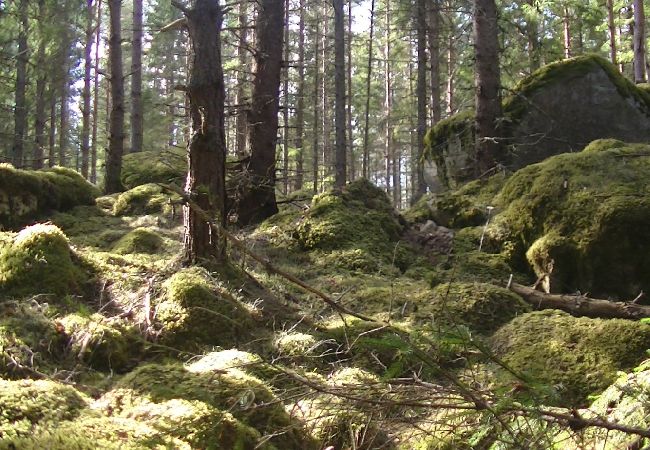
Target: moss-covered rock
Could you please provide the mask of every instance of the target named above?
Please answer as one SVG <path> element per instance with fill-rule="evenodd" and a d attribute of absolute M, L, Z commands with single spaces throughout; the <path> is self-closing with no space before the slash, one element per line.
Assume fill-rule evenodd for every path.
<path fill-rule="evenodd" d="M 33 220 L 55 210 L 66 210 L 78 205 L 91 205 L 99 194 L 98 190 L 73 170 L 59 167 L 37 171 L 24 170 L 16 169 L 8 164 L 0 164 L 0 229 L 13 229 L 27 224 Z"/>
<path fill-rule="evenodd" d="M 650 346 L 650 325 L 619 319 L 603 319 L 575 318 L 561 311 L 547 310 L 520 315 L 500 329 L 492 336 L 492 349 L 508 366 L 533 380 L 556 387 L 561 395 L 554 400 L 561 405 L 583 405 L 588 395 L 602 391 L 617 378 L 617 370 L 627 370 L 639 363 Z"/>
<path fill-rule="evenodd" d="M 219 286 L 206 272 L 198 268 L 190 268 L 176 273 L 164 283 L 164 295 L 158 304 L 156 318 L 162 327 L 161 338 L 165 344 L 187 349 L 195 349 L 199 346 L 207 344 L 229 346 L 234 345 L 250 331 L 251 317 L 249 310 L 224 288 Z"/>
<path fill-rule="evenodd" d="M 141 253 L 154 254 L 160 250 L 164 243 L 163 238 L 157 233 L 149 229 L 140 227 L 135 229 L 118 239 L 112 247 L 112 251 L 119 254 Z"/>
<path fill-rule="evenodd" d="M 185 149 L 172 149 L 163 151 L 147 151 L 131 153 L 124 156 L 121 174 L 122 185 L 129 189 L 149 183 L 157 183 L 182 185 L 187 173 L 187 157 Z"/>
<path fill-rule="evenodd" d="M 178 202 L 178 196 L 174 194 L 168 194 L 158 184 L 143 184 L 135 187 L 119 195 L 113 205 L 113 213 L 117 216 L 133 215 L 152 214 L 164 214 L 171 215 L 176 208 L 176 217 L 182 217 L 178 205 L 174 204 Z"/>
<path fill-rule="evenodd" d="M 42 293 L 50 293 L 60 295 L 79 293 L 87 278 L 83 271 L 73 262 L 75 258 L 68 242 L 67 238 L 59 228 L 50 224 L 37 224 L 21 230 L 13 239 L 11 245 L 5 245 L 0 251 L 0 301 L 2 297 L 19 296 Z"/>

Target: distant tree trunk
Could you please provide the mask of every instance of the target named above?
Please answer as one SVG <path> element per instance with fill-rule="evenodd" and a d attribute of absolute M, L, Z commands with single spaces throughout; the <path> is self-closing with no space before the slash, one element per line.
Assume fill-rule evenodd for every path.
<path fill-rule="evenodd" d="M 346 47 L 347 51 L 347 103 L 347 118 L 346 127 L 348 134 L 348 147 L 347 151 L 348 157 L 348 172 L 347 177 L 349 181 L 354 181 L 356 177 L 356 161 L 354 145 L 354 140 L 352 122 L 352 101 L 353 97 L 352 90 L 352 66 L 353 68 L 352 51 L 353 35 L 352 26 L 353 22 L 352 9 L 353 0 L 348 0 L 348 8 L 347 39 L 347 43 Z"/>
<path fill-rule="evenodd" d="M 415 18 L 417 34 L 417 87 L 415 95 L 417 99 L 417 138 L 416 169 L 412 182 L 416 188 L 410 203 L 414 203 L 426 193 L 426 184 L 424 181 L 424 173 L 422 159 L 424 152 L 424 137 L 426 132 L 427 106 L 426 71 L 427 67 L 426 46 L 427 29 L 426 18 L 426 0 L 417 0 L 415 11 Z"/>
<path fill-rule="evenodd" d="M 606 0 L 606 5 L 608 17 L 609 43 L 610 41 L 610 57 L 612 64 L 616 65 L 618 64 L 617 49 L 617 42 L 616 44 L 617 34 L 615 24 L 615 20 L 613 4 L 613 0 Z"/>
<path fill-rule="evenodd" d="M 239 11 L 238 24 L 240 29 L 238 42 L 237 53 L 239 68 L 237 79 L 236 101 L 237 109 L 237 113 L 235 121 L 236 141 L 235 147 L 238 158 L 242 159 L 246 157 L 247 153 L 247 137 L 248 139 L 247 125 L 246 88 L 247 78 L 246 73 L 248 69 L 248 58 L 247 49 L 249 33 L 248 30 L 248 1 L 241 1 L 239 4 Z"/>
<path fill-rule="evenodd" d="M 284 40 L 283 73 L 283 130 L 283 165 L 282 169 L 283 185 L 283 193 L 286 195 L 289 191 L 289 115 L 289 58 L 290 37 L 289 34 L 289 0 L 285 0 L 284 34 L 285 32 Z"/>
<path fill-rule="evenodd" d="M 18 52 L 16 66 L 15 95 L 14 126 L 14 131 L 12 157 L 12 161 L 15 167 L 22 167 L 24 156 L 24 145 L 27 128 L 27 111 L 26 98 L 27 76 L 27 65 L 29 57 L 28 50 L 28 33 L 29 29 L 28 14 L 28 0 L 20 0 L 18 7 L 18 17 L 20 24 L 20 28 L 18 38 Z"/>
<path fill-rule="evenodd" d="M 81 154 L 81 173 L 87 180 L 89 176 L 90 130 L 91 106 L 91 88 L 92 48 L 94 40 L 93 29 L 93 22 L 94 16 L 92 0 L 87 0 L 86 5 L 87 9 L 87 13 L 85 33 L 84 62 L 84 84 L 82 96 L 83 100 L 82 113 L 82 131 Z"/>
<path fill-rule="evenodd" d="M 476 148 L 477 174 L 480 175 L 493 169 L 501 158 L 496 126 L 497 120 L 501 115 L 499 52 L 497 15 L 495 0 L 474 0 L 474 39 L 476 66 L 475 77 L 476 101 Z"/>
<path fill-rule="evenodd" d="M 132 16 L 133 34 L 131 61 L 131 115 L 130 119 L 131 123 L 131 139 L 130 152 L 138 152 L 143 150 L 143 112 L 142 89 L 142 52 L 143 30 L 143 5 L 142 0 L 133 0 L 133 12 Z"/>
<path fill-rule="evenodd" d="M 385 179 L 386 191 L 389 196 L 393 191 L 393 199 L 395 199 L 394 190 L 391 190 L 391 179 L 392 171 L 391 164 L 394 160 L 392 141 L 392 133 L 391 112 L 392 108 L 391 87 L 391 66 L 390 62 L 391 52 L 390 34 L 391 30 L 390 27 L 391 23 L 390 18 L 390 1 L 386 0 L 385 9 L 385 33 L 386 33 L 384 45 L 384 119 L 385 122 L 384 133 Z"/>
<path fill-rule="evenodd" d="M 226 153 L 224 123 L 224 111 L 225 91 L 221 58 L 221 47 L 220 34 L 223 17 L 222 11 L 217 0 L 196 0 L 192 9 L 187 9 L 177 2 L 171 2 L 186 15 L 192 49 L 192 61 L 187 93 L 190 102 L 192 123 L 192 135 L 189 147 L 189 168 L 185 190 L 189 196 L 221 226 L 225 226 L 225 163 Z M 186 206 L 184 210 L 185 231 L 184 248 L 186 262 L 193 264 L 205 261 L 225 262 L 225 237 L 212 235 L 210 224 L 205 222 L 197 213 Z"/>
<path fill-rule="evenodd" d="M 111 87 L 111 105 L 109 136 L 109 146 L 106 158 L 105 194 L 118 192 L 122 190 L 121 176 L 122 158 L 124 151 L 124 82 L 121 43 L 121 0 L 107 0 L 110 14 L 110 25 L 109 54 L 111 73 L 110 83 Z"/>
<path fill-rule="evenodd" d="M 37 73 L 36 88 L 36 101 L 34 130 L 35 138 L 32 165 L 32 169 L 42 169 L 44 162 L 45 143 L 46 105 L 46 100 L 47 71 L 41 69 L 45 66 L 46 56 L 46 40 L 44 36 L 44 22 L 46 19 L 45 0 L 38 0 L 38 24 L 40 32 L 39 37 L 36 65 L 39 69 Z"/>
<path fill-rule="evenodd" d="M 646 83 L 645 38 L 645 22 L 644 5 L 643 0 L 634 0 L 634 33 L 633 37 L 634 47 L 634 74 L 636 83 Z"/>
<path fill-rule="evenodd" d="M 430 80 L 430 85 L 432 125 L 435 125 L 441 118 L 441 100 L 440 77 L 440 46 L 439 42 L 440 38 L 440 9 L 439 0 L 433 0 L 427 14 L 429 18 L 427 29 L 428 45 L 430 57 L 430 69 L 431 73 Z"/>
<path fill-rule="evenodd" d="M 48 136 L 48 167 L 52 168 L 55 164 L 55 159 L 56 125 L 56 109 L 57 101 L 56 92 L 51 82 L 49 93 L 50 97 L 49 99 L 50 103 L 49 125 Z"/>
<path fill-rule="evenodd" d="M 563 19 L 564 41 L 564 57 L 568 60 L 572 55 L 571 34 L 569 9 L 566 5 L 563 10 Z"/>
<path fill-rule="evenodd" d="M 455 36 L 452 27 L 447 39 L 447 76 L 445 100 L 446 100 L 446 112 L 448 116 L 452 115 L 455 110 L 455 98 L 454 94 L 455 86 L 454 80 L 456 60 L 455 61 L 454 42 Z M 452 6 L 450 1 L 447 1 L 447 8 L 451 8 Z M 453 23 L 453 18 L 451 20 Z"/>
<path fill-rule="evenodd" d="M 363 155 L 362 167 L 363 177 L 369 180 L 369 120 L 371 93 L 371 80 L 372 70 L 373 52 L 374 30 L 374 22 L 375 0 L 371 0 L 370 19 L 370 27 L 368 45 L 368 55 L 365 100 L 364 126 Z"/>
<path fill-rule="evenodd" d="M 541 66 L 539 32 L 539 25 L 537 20 L 533 19 L 527 18 L 526 33 L 526 37 L 528 41 L 528 49 L 530 65 L 530 71 L 533 72 Z M 527 0 L 526 3 L 532 8 L 537 8 L 536 0 Z"/>
<path fill-rule="evenodd" d="M 250 177 L 250 185 L 244 191 L 239 201 L 238 218 L 240 225 L 257 223 L 278 212 L 275 195 L 276 169 L 276 151 L 278 124 L 279 92 L 282 64 L 283 40 L 284 0 L 261 0 L 256 26 L 257 49 L 255 57 L 256 67 L 252 98 L 252 106 L 249 116 L 249 132 L 251 155 L 247 169 Z"/>
<path fill-rule="evenodd" d="M 63 27 L 60 54 L 60 87 L 61 97 L 60 101 L 59 132 L 58 165 L 62 166 L 66 166 L 66 154 L 68 150 L 69 142 L 68 136 L 69 132 L 69 111 L 70 83 L 70 51 L 72 44 L 72 39 L 69 21 L 70 14 L 68 2 L 64 2 L 61 10 Z"/>
<path fill-rule="evenodd" d="M 331 174 L 332 162 L 333 162 L 331 144 L 331 108 L 329 86 L 331 70 L 331 60 L 329 36 L 329 26 L 330 22 L 326 3 L 323 6 L 323 12 L 321 40 L 321 84 L 322 106 L 322 131 L 323 135 L 322 142 L 322 159 L 321 182 L 324 187 L 325 179 Z"/>
<path fill-rule="evenodd" d="M 303 188 L 304 176 L 303 177 L 304 163 L 304 141 L 303 137 L 304 129 L 304 116 L 305 76 L 305 16 L 305 7 L 304 0 L 300 0 L 299 9 L 299 22 L 298 27 L 299 31 L 298 42 L 298 76 L 296 114 L 295 120 L 296 122 L 296 142 L 295 144 L 297 152 L 296 159 L 296 175 L 294 179 L 294 189 L 299 190 Z"/>
<path fill-rule="evenodd" d="M 317 6 L 316 11 L 316 20 L 314 44 L 315 45 L 314 56 L 314 73 L 313 110 L 313 131 L 312 154 L 313 193 L 316 194 L 318 192 L 319 170 L 319 126 L 320 121 L 319 114 L 320 109 L 319 100 L 324 101 L 319 95 L 320 89 L 320 48 L 319 50 L 320 36 L 319 9 Z"/>
<path fill-rule="evenodd" d="M 344 187 L 346 182 L 346 158 L 346 109 L 345 98 L 346 94 L 345 81 L 346 76 L 345 63 L 345 41 L 343 0 L 333 0 L 334 11 L 335 69 L 335 120 L 336 140 L 335 145 L 336 149 L 335 156 L 335 187 L 340 188 Z"/>
<path fill-rule="evenodd" d="M 92 142 L 91 151 L 90 174 L 90 180 L 93 184 L 97 182 L 97 140 L 98 122 L 99 100 L 99 55 L 101 36 L 101 12 L 102 0 L 97 0 L 97 19 L 95 40 L 94 85 L 93 105 L 92 126 Z"/>

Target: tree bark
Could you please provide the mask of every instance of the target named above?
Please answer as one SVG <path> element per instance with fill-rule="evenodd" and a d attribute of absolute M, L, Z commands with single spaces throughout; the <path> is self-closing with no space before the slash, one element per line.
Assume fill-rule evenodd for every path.
<path fill-rule="evenodd" d="M 497 8 L 494 0 L 474 0 L 474 39 L 476 66 L 475 70 L 476 146 L 477 176 L 493 170 L 497 163 L 501 162 L 500 147 L 497 134 L 497 121 L 501 114 L 500 81 L 499 50 L 497 14 Z"/>
<path fill-rule="evenodd" d="M 430 61 L 429 62 L 431 75 L 430 77 L 431 113 L 432 119 L 432 126 L 436 124 L 441 118 L 441 99 L 440 76 L 440 42 L 441 30 L 440 9 L 439 0 L 432 0 L 428 9 L 428 17 L 427 32 Z"/>
<path fill-rule="evenodd" d="M 257 48 L 255 57 L 256 67 L 252 98 L 252 106 L 249 116 L 249 136 L 251 155 L 247 170 L 251 184 L 245 188 L 239 201 L 238 214 L 239 225 L 245 225 L 257 223 L 278 212 L 275 194 L 276 172 L 276 151 L 278 124 L 279 94 L 282 64 L 283 40 L 284 0 L 262 0 L 256 23 Z"/>
<path fill-rule="evenodd" d="M 239 13 L 238 22 L 240 30 L 238 42 L 237 53 L 239 68 L 237 79 L 236 101 L 237 109 L 237 114 L 235 120 L 236 143 L 235 144 L 236 153 L 239 159 L 245 158 L 248 154 L 247 143 L 248 136 L 247 125 L 247 113 L 248 109 L 247 105 L 246 84 L 248 81 L 246 74 L 248 63 L 247 47 L 249 34 L 248 29 L 248 1 L 241 1 L 239 5 Z"/>
<path fill-rule="evenodd" d="M 346 182 L 346 171 L 347 159 L 346 152 L 347 148 L 346 139 L 346 92 L 345 81 L 346 77 L 345 62 L 345 41 L 343 0 L 333 0 L 334 12 L 335 82 L 335 129 L 336 133 L 335 152 L 335 187 L 340 189 L 344 187 Z"/>
<path fill-rule="evenodd" d="M 304 168 L 304 141 L 303 137 L 304 129 L 304 116 L 305 76 L 305 4 L 304 0 L 300 0 L 299 9 L 299 21 L 298 28 L 299 32 L 298 41 L 298 76 L 296 114 L 295 118 L 296 138 L 295 146 L 297 151 L 296 160 L 296 174 L 294 180 L 294 189 L 299 190 L 303 188 L 304 178 L 303 172 Z"/>
<path fill-rule="evenodd" d="M 417 106 L 417 137 L 416 170 L 412 178 L 412 182 L 416 187 L 411 202 L 413 204 L 426 193 L 426 184 L 424 181 L 424 174 L 422 158 L 424 153 L 424 139 L 426 131 L 427 107 L 426 70 L 427 66 L 426 43 L 427 32 L 426 15 L 426 0 L 417 0 L 415 11 L 415 17 L 417 37 L 417 86 L 416 90 Z"/>
<path fill-rule="evenodd" d="M 189 100 L 192 123 L 192 135 L 189 147 L 189 168 L 185 189 L 187 195 L 195 201 L 197 205 L 209 214 L 221 227 L 225 227 L 225 203 L 226 199 L 225 180 L 225 163 L 226 153 L 224 123 L 224 111 L 225 91 L 221 55 L 221 42 L 220 35 L 223 18 L 223 13 L 217 0 L 196 0 L 192 9 L 187 9 L 175 1 L 171 2 L 184 12 L 186 17 L 192 47 L 190 79 L 187 88 L 187 96 Z M 210 261 L 222 263 L 226 260 L 224 235 L 211 232 L 210 223 L 186 205 L 184 211 L 185 234 L 184 239 L 185 262 L 192 264 Z"/>
<path fill-rule="evenodd" d="M 16 66 L 15 95 L 14 124 L 14 132 L 12 152 L 12 161 L 15 167 L 21 168 L 23 166 L 24 154 L 24 145 L 27 129 L 27 109 L 26 98 L 27 76 L 27 65 L 29 57 L 28 40 L 29 25 L 28 16 L 28 0 L 20 0 L 18 7 L 18 16 L 20 29 L 18 37 L 18 52 Z"/>
<path fill-rule="evenodd" d="M 349 181 L 354 181 L 356 177 L 357 166 L 356 162 L 352 121 L 352 101 L 353 97 L 352 90 L 352 72 L 353 62 L 352 55 L 353 33 L 352 26 L 353 22 L 352 9 L 353 0 L 348 0 L 348 7 L 347 16 L 348 20 L 347 27 L 347 68 L 346 72 L 347 94 L 347 115 L 346 128 L 348 135 L 347 139 L 348 145 L 347 151 L 348 161 L 348 166 L 347 177 Z"/>
<path fill-rule="evenodd" d="M 282 168 L 283 194 L 288 194 L 290 185 L 289 172 L 289 118 L 290 114 L 289 101 L 289 49 L 290 45 L 289 28 L 289 0 L 285 0 L 284 10 L 284 35 L 283 78 L 283 120 L 283 164 Z"/>
<path fill-rule="evenodd" d="M 314 80 L 313 103 L 313 131 L 312 156 L 313 194 L 318 193 L 319 181 L 319 135 L 320 137 L 319 128 L 320 120 L 319 116 L 320 106 L 319 101 L 325 101 L 319 96 L 320 88 L 320 48 L 319 50 L 320 37 L 319 8 L 317 5 L 316 10 L 316 19 L 314 45 L 315 45 L 314 56 Z"/>
<path fill-rule="evenodd" d="M 391 189 L 391 178 L 392 172 L 391 164 L 394 160 L 392 144 L 391 103 L 391 71 L 390 58 L 391 54 L 390 35 L 390 6 L 391 8 L 390 0 L 386 0 L 385 7 L 385 31 L 384 54 L 384 145 L 385 181 L 386 191 L 389 196 L 394 192 Z M 395 201 L 394 193 L 392 197 Z"/>
<path fill-rule="evenodd" d="M 86 12 L 87 16 L 86 21 L 85 36 L 84 59 L 84 84 L 82 96 L 83 101 L 82 112 L 82 131 L 81 154 L 81 173 L 87 180 L 89 176 L 90 133 L 91 103 L 91 88 L 92 50 L 94 41 L 93 24 L 94 15 L 93 8 L 93 0 L 87 0 L 86 5 Z"/>
<path fill-rule="evenodd" d="M 99 100 L 99 55 L 101 36 L 101 12 L 102 0 L 97 0 L 97 19 L 95 39 L 94 78 L 93 112 L 92 117 L 92 141 L 90 161 L 90 180 L 93 184 L 97 182 L 97 140 L 98 122 Z"/>
<path fill-rule="evenodd" d="M 142 52 L 143 30 L 143 5 L 142 0 L 133 0 L 133 12 L 132 16 L 133 34 L 131 61 L 131 115 L 130 119 L 131 123 L 131 139 L 130 152 L 140 152 L 143 148 L 143 112 L 142 89 Z"/>
<path fill-rule="evenodd" d="M 634 74 L 636 83 L 645 83 L 647 79 L 646 74 L 645 43 L 645 22 L 644 5 L 643 0 L 634 0 L 634 33 L 633 37 L 634 47 Z"/>
<path fill-rule="evenodd" d="M 365 105 L 364 124 L 363 154 L 362 169 L 363 175 L 366 179 L 370 179 L 369 168 L 369 115 L 370 111 L 371 89 L 372 64 L 373 58 L 374 25 L 375 0 L 371 0 L 370 19 L 370 25 L 368 45 L 368 57 L 367 68 Z"/>
<path fill-rule="evenodd" d="M 52 168 L 55 164 L 56 152 L 55 154 L 56 130 L 56 106 L 57 102 L 56 91 L 52 83 L 50 83 L 49 97 L 50 105 L 49 123 L 48 138 L 48 167 Z"/>
<path fill-rule="evenodd" d="M 569 9 L 566 5 L 563 10 L 563 19 L 564 41 L 564 56 L 566 60 L 572 56 L 571 31 Z"/>
<path fill-rule="evenodd" d="M 62 22 L 63 26 L 62 37 L 60 52 L 60 88 L 61 96 L 60 101 L 59 132 L 58 165 L 66 167 L 66 154 L 68 150 L 69 142 L 68 136 L 69 132 L 69 108 L 70 86 L 70 51 L 72 38 L 69 21 L 70 13 L 67 1 L 62 6 Z"/>
<path fill-rule="evenodd" d="M 606 5 L 608 17 L 608 29 L 609 33 L 610 53 L 610 59 L 613 65 L 618 65 L 617 46 L 617 42 L 616 44 L 617 36 L 613 4 L 613 0 L 606 0 Z"/>
<path fill-rule="evenodd" d="M 39 35 L 36 65 L 39 68 L 36 81 L 36 104 L 34 128 L 35 138 L 32 165 L 32 169 L 42 169 L 44 162 L 44 157 L 46 141 L 45 133 L 46 115 L 46 100 L 47 71 L 43 69 L 46 63 L 46 40 L 44 34 L 44 22 L 46 19 L 45 0 L 38 0 L 38 17 Z"/>
<path fill-rule="evenodd" d="M 111 91 L 111 103 L 109 137 L 109 146 L 106 157 L 105 194 L 118 192 L 123 189 L 121 179 L 122 158 L 124 151 L 124 82 L 121 43 L 121 0 L 107 0 L 110 14 L 110 26 L 109 53 L 111 77 L 110 81 Z"/>

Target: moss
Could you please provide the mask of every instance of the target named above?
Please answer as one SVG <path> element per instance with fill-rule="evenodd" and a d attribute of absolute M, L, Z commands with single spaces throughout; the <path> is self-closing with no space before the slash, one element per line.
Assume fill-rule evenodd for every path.
<path fill-rule="evenodd" d="M 113 213 L 117 216 L 151 214 L 171 214 L 174 207 L 174 202 L 177 202 L 178 196 L 174 194 L 167 194 L 160 185 L 152 184 L 143 184 L 135 187 L 119 195 L 116 200 L 113 206 Z M 179 217 L 183 215 L 177 211 L 175 216 Z"/>
<path fill-rule="evenodd" d="M 158 252 L 163 245 L 163 238 L 155 232 L 146 228 L 136 228 L 120 238 L 112 247 L 112 251 L 119 254 L 140 253 L 154 254 Z"/>
<path fill-rule="evenodd" d="M 559 391 L 560 397 L 553 399 L 559 404 L 571 406 L 583 404 L 589 394 L 601 391 L 616 379 L 617 371 L 629 369 L 635 365 L 644 357 L 646 349 L 650 346 L 650 325 L 618 319 L 602 319 L 576 318 L 559 311 L 547 310 L 525 314 L 516 318 L 496 332 L 492 338 L 492 347 L 496 354 L 512 368 L 539 382 L 556 387 Z"/>
<path fill-rule="evenodd" d="M 574 242 L 552 231 L 538 239 L 531 245 L 526 254 L 526 258 L 538 277 L 544 277 L 544 287 L 546 292 L 557 292 L 567 288 L 570 289 L 572 284 L 577 277 L 579 268 L 576 266 L 579 259 L 579 252 Z M 562 269 L 554 272 L 554 267 L 556 263 Z"/>
<path fill-rule="evenodd" d="M 0 291 L 6 296 L 22 296 L 41 293 L 50 293 L 61 295 L 79 293 L 86 280 L 86 276 L 80 268 L 73 262 L 74 256 L 70 248 L 67 238 L 58 227 L 48 224 L 38 224 L 26 228 L 19 232 L 14 238 L 11 245 L 5 246 L 0 252 Z"/>
<path fill-rule="evenodd" d="M 71 314 L 57 320 L 58 329 L 68 338 L 67 351 L 76 359 L 95 369 L 122 372 L 132 367 L 143 347 L 143 339 L 136 330 L 124 324 L 108 321 L 99 314 L 94 314 L 88 317 L 77 314 Z"/>
<path fill-rule="evenodd" d="M 496 205 L 502 212 L 496 216 L 488 229 L 490 238 L 499 243 L 515 268 L 524 269 L 526 265 L 524 254 L 539 239 L 529 256 L 534 265 L 544 265 L 544 254 L 555 259 L 553 274 L 563 283 L 562 290 L 572 292 L 578 289 L 596 296 L 635 297 L 639 291 L 650 288 L 642 268 L 650 264 L 650 253 L 646 247 L 650 239 L 650 204 L 645 193 L 650 191 L 650 147 L 643 144 L 627 144 L 623 147 L 616 141 L 598 141 L 585 152 L 559 155 L 519 170 L 508 179 L 495 200 Z"/>
<path fill-rule="evenodd" d="M 306 356 L 317 347 L 317 339 L 313 335 L 295 331 L 293 332 L 282 332 L 277 335 L 273 343 L 276 350 L 281 356 L 297 357 Z"/>
<path fill-rule="evenodd" d="M 147 151 L 132 153 L 124 156 L 121 174 L 122 185 L 129 189 L 149 183 L 157 183 L 182 185 L 187 173 L 187 158 L 185 149 L 173 149 L 164 151 Z"/>
<path fill-rule="evenodd" d="M 157 306 L 157 320 L 162 326 L 162 341 L 169 345 L 187 349 L 195 349 L 199 346 L 207 344 L 233 346 L 250 330 L 251 320 L 250 312 L 225 289 L 209 278 L 206 272 L 197 268 L 191 268 L 176 273 L 163 284 L 165 294 Z"/>
<path fill-rule="evenodd" d="M 416 203 L 403 213 L 404 218 L 406 219 L 408 223 L 413 224 L 425 222 L 428 220 L 433 220 L 433 205 L 436 198 L 431 194 L 425 194 L 418 199 Z"/>
<path fill-rule="evenodd" d="M 9 381 L 0 379 L 0 439 L 6 441 L 31 435 L 37 426 L 52 425 L 62 421 L 74 419 L 79 415 L 81 410 L 87 406 L 89 400 L 72 387 L 48 380 L 27 380 Z"/>
<path fill-rule="evenodd" d="M 123 218 L 115 216 L 96 206 L 78 206 L 66 212 L 60 212 L 51 216 L 51 221 L 63 230 L 68 237 L 73 241 L 75 245 L 84 246 L 88 246 L 104 250 L 109 250 L 114 242 L 128 232 L 129 226 Z"/>

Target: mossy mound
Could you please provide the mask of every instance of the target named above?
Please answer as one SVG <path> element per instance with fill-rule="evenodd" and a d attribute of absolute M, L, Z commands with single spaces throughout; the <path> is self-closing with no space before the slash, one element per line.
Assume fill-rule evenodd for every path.
<path fill-rule="evenodd" d="M 201 371 L 195 367 L 191 372 L 181 365 L 173 364 L 161 365 L 149 364 L 138 368 L 124 377 L 115 389 L 98 401 L 97 407 L 121 417 L 154 418 L 162 411 L 171 411 L 171 402 L 184 405 L 184 409 L 194 410 L 194 419 L 183 422 L 168 420 L 169 431 L 181 437 L 192 429 L 185 439 L 193 437 L 199 448 L 237 448 L 234 443 L 239 442 L 251 444 L 255 441 L 262 442 L 260 437 L 281 431 L 285 431 L 270 437 L 265 448 L 300 449 L 314 449 L 314 444 L 298 422 L 291 418 L 268 387 L 260 380 L 237 369 Z M 221 417 L 230 417 L 229 427 L 218 428 Z M 180 428 L 173 431 L 171 427 L 178 427 L 180 422 Z"/>
<path fill-rule="evenodd" d="M 5 245 L 0 250 L 0 298 L 14 296 L 26 296 L 31 294 L 48 293 L 60 295 L 79 293 L 87 279 L 83 271 L 73 262 L 75 258 L 68 243 L 68 239 L 58 227 L 48 224 L 37 224 L 21 230 L 13 239 L 11 245 Z"/>
<path fill-rule="evenodd" d="M 112 247 L 112 251 L 119 254 L 143 253 L 150 254 L 155 254 L 161 249 L 164 243 L 163 238 L 156 232 L 146 228 L 136 228 L 120 238 Z"/>
<path fill-rule="evenodd" d="M 37 171 L 24 170 L 16 169 L 8 164 L 0 164 L 0 228 L 13 229 L 27 224 L 31 221 L 54 210 L 66 210 L 78 205 L 91 205 L 100 192 L 76 172 L 70 169 L 58 167 Z"/>
<path fill-rule="evenodd" d="M 650 265 L 650 204 L 647 195 L 650 191 L 650 146 L 642 144 L 623 144 L 617 141 L 595 141 L 584 152 L 559 155 L 540 163 L 523 168 L 509 178 L 496 198 L 495 203 L 501 211 L 494 219 L 488 230 L 489 237 L 499 243 L 514 265 L 523 268 L 526 264 L 525 255 L 538 276 L 551 272 L 551 290 L 558 292 L 588 292 L 595 297 L 635 298 L 640 291 L 650 289 L 650 282 L 644 269 Z"/>
<path fill-rule="evenodd" d="M 109 371 L 123 372 L 132 367 L 143 347 L 143 339 L 136 330 L 124 324 L 117 322 L 110 322 L 98 313 L 90 316 L 84 316 L 77 314 L 71 314 L 57 320 L 57 328 L 67 337 L 67 352 L 77 360 L 95 369 Z"/>
<path fill-rule="evenodd" d="M 250 330 L 252 322 L 250 311 L 238 300 L 222 287 L 203 270 L 195 267 L 177 272 L 164 283 L 164 295 L 157 305 L 157 320 L 162 327 L 161 339 L 168 345 L 186 349 L 195 349 L 205 344 L 229 346 L 236 345 Z"/>
<path fill-rule="evenodd" d="M 25 380 L 11 381 L 0 379 L 0 440 L 7 443 L 17 438 L 30 436 L 38 426 L 54 425 L 59 422 L 73 419 L 79 416 L 80 412 L 88 405 L 89 399 L 70 386 L 47 380 Z"/>
<path fill-rule="evenodd" d="M 117 216 L 153 214 L 162 214 L 171 215 L 175 212 L 175 217 L 182 217 L 179 206 L 174 203 L 178 203 L 178 195 L 166 193 L 162 187 L 156 184 L 143 184 L 135 187 L 119 195 L 113 205 L 113 213 Z"/>
<path fill-rule="evenodd" d="M 114 216 L 110 213 L 97 206 L 78 206 L 66 212 L 61 212 L 54 214 L 51 218 L 52 222 L 63 230 L 66 235 L 77 245 L 93 247 L 104 250 L 109 250 L 114 242 L 128 232 L 129 228 L 127 223 L 123 218 Z"/>
<path fill-rule="evenodd" d="M 650 345 L 650 325 L 619 319 L 603 319 L 575 318 L 561 311 L 547 310 L 520 315 L 500 329 L 492 336 L 492 349 L 508 366 L 535 381 L 557 387 L 561 396 L 554 400 L 563 405 L 573 406 L 583 404 L 588 395 L 602 391 L 616 379 L 617 371 L 630 369 L 640 362 Z"/>
<path fill-rule="evenodd" d="M 131 153 L 124 156 L 121 174 L 122 185 L 128 189 L 148 183 L 157 183 L 182 185 L 187 174 L 187 155 L 185 149 L 172 149 L 163 151 L 147 151 Z"/>
<path fill-rule="evenodd" d="M 437 285 L 433 291 L 433 298 L 429 304 L 424 303 L 414 314 L 416 319 L 428 321 L 448 327 L 453 326 L 464 326 L 475 332 L 485 335 L 489 335 L 514 318 L 530 311 L 530 307 L 517 295 L 507 289 L 495 286 L 491 284 L 474 282 L 453 282 Z"/>

